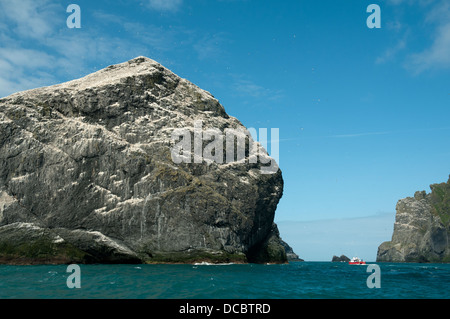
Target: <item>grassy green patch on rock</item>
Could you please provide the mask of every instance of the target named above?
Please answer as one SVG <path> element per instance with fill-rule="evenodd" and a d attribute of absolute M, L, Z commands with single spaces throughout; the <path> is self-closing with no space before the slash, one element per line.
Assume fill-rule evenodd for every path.
<path fill-rule="evenodd" d="M 22 243 L 0 242 L 0 263 L 11 264 L 50 264 L 73 263 L 82 263 L 86 261 L 87 254 L 70 244 L 66 243 L 56 243 L 47 237 L 42 237 L 32 241 Z"/>
<path fill-rule="evenodd" d="M 433 209 L 433 213 L 438 216 L 439 216 L 444 226 L 448 226 L 450 223 L 450 180 L 446 183 L 434 184 L 430 186 L 431 190 L 432 190 L 431 195 L 431 202 Z"/>

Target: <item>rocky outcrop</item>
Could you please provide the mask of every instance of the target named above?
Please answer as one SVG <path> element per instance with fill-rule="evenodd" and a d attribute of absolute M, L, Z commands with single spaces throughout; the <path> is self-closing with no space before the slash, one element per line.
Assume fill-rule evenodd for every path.
<path fill-rule="evenodd" d="M 247 138 L 245 157 L 234 161 L 206 160 L 176 163 L 173 153 L 177 141 L 172 138 L 175 129 L 185 129 L 194 139 L 194 155 L 198 122 L 202 125 L 199 135 L 204 137 L 231 130 L 248 132 L 238 120 L 230 116 L 212 95 L 173 73 L 156 62 L 143 56 L 124 63 L 111 66 L 80 79 L 57 85 L 17 93 L 0 100 L 0 262 L 91 262 L 108 263 L 141 262 L 188 262 L 199 261 L 222 262 L 286 262 L 286 256 L 276 226 L 273 222 L 275 210 L 283 192 L 283 179 L 278 167 L 269 175 L 262 171 L 270 157 L 257 142 Z M 249 161 L 251 145 L 258 145 L 260 161 Z M 218 155 L 218 149 L 213 149 L 209 155 Z M 205 140 L 200 140 L 200 146 L 205 146 Z M 222 158 L 229 158 L 225 151 Z"/>
<path fill-rule="evenodd" d="M 349 262 L 350 260 L 351 259 L 344 255 L 342 255 L 339 257 L 335 255 L 333 256 L 331 261 L 334 262 Z"/>
<path fill-rule="evenodd" d="M 75 230 L 71 230 L 64 228 L 49 229 L 39 227 L 32 223 L 24 223 L 18 222 L 0 227 L 0 263 L 15 264 L 37 264 L 60 263 L 140 263 L 141 261 L 135 253 L 125 246 L 117 241 L 111 239 L 97 231 Z"/>
<path fill-rule="evenodd" d="M 431 193 L 428 194 L 424 191 L 416 192 L 414 197 L 409 197 L 398 201 L 396 208 L 396 218 L 393 231 L 392 240 L 381 244 L 378 249 L 377 258 L 377 262 L 450 262 L 450 180 L 446 183 L 436 184 L 430 185 Z"/>
<path fill-rule="evenodd" d="M 302 259 L 296 254 L 291 246 L 283 240 L 281 240 L 281 244 L 284 248 L 286 255 L 288 261 L 305 261 Z"/>

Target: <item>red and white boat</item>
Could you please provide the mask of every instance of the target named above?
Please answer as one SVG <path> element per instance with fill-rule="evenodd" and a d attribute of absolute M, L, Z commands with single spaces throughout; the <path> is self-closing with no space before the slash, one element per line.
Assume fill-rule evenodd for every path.
<path fill-rule="evenodd" d="M 348 263 L 351 265 L 364 265 L 366 264 L 365 261 L 364 261 L 358 257 L 352 257 L 352 258 Z"/>

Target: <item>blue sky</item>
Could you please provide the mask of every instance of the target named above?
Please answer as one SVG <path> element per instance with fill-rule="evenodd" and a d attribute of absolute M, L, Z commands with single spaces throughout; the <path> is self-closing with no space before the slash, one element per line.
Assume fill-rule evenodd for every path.
<path fill-rule="evenodd" d="M 62 1 L 0 0 L 0 97 L 17 91 L 54 84 L 80 77 L 107 66 L 143 55 L 153 59 L 214 95 L 231 115 L 239 118 L 246 127 L 280 129 L 280 164 L 285 182 L 284 194 L 276 213 L 282 237 L 290 239 L 299 255 L 307 260 L 331 260 L 330 253 L 322 248 L 307 254 L 308 240 L 300 228 L 282 226 L 324 220 L 317 232 L 324 234 L 324 242 L 317 247 L 325 247 L 337 225 L 345 224 L 377 235 L 380 243 L 391 238 L 393 217 L 397 200 L 414 194 L 416 190 L 429 190 L 428 184 L 447 181 L 450 170 L 450 2 L 442 0 L 343 0 L 313 1 L 210 0 Z M 81 7 L 81 29 L 70 29 L 66 27 L 67 7 L 72 2 Z M 366 6 L 377 3 L 381 10 L 381 29 L 368 29 Z M 353 252 L 363 256 L 375 256 L 377 244 Z M 367 222 L 385 217 L 383 232 L 378 223 L 366 229 Z"/>

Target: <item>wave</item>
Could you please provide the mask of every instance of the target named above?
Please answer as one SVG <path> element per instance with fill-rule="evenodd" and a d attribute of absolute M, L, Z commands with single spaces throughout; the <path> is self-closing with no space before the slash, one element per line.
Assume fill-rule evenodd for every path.
<path fill-rule="evenodd" d="M 203 265 L 201 266 L 205 265 L 209 266 L 213 265 L 211 266 L 224 265 L 232 265 L 235 263 L 211 263 L 203 261 L 204 262 L 199 262 L 192 264 L 196 266 Z"/>

